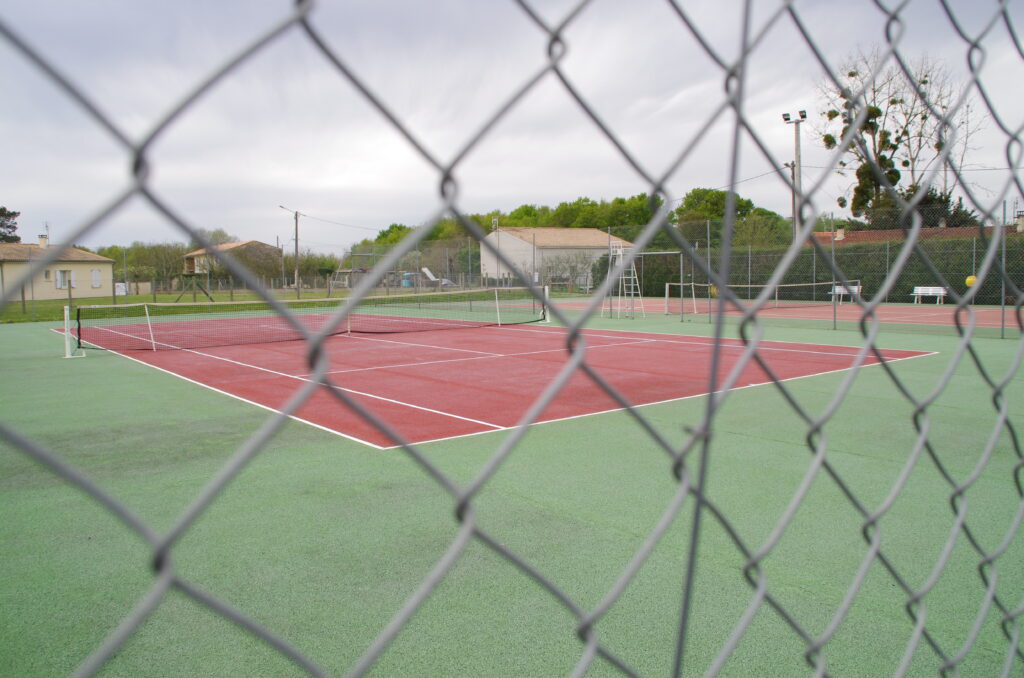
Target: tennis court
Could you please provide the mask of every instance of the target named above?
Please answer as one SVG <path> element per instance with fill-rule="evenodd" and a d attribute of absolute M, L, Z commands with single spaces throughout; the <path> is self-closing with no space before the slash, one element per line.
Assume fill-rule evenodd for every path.
<path fill-rule="evenodd" d="M 401 316 L 387 317 L 375 312 L 376 330 L 332 336 L 322 350 L 329 358 L 324 391 L 313 395 L 294 415 L 296 419 L 377 447 L 391 447 L 402 441 L 416 443 L 508 429 L 517 425 L 571 356 L 566 330 L 542 325 L 489 326 L 407 332 Z M 209 318 L 210 312 L 201 312 L 204 340 L 190 342 L 191 323 L 177 320 L 162 345 L 202 343 L 223 344 L 204 348 L 154 350 L 147 339 L 123 355 L 233 397 L 275 411 L 283 409 L 298 384 L 313 379 L 307 358 L 308 348 L 303 340 L 232 344 L 235 337 L 241 342 L 254 342 L 252 325 L 268 328 L 268 318 Z M 708 338 L 611 330 L 581 332 L 588 366 L 632 405 L 644 405 L 704 395 L 712 382 L 710 372 L 712 343 Z M 766 366 L 780 381 L 848 369 L 857 359 L 859 348 L 765 341 L 756 347 Z M 583 372 L 577 372 L 535 420 L 545 422 L 622 409 L 622 405 Z M 108 336 L 113 347 L 123 346 L 122 337 L 146 334 L 147 326 L 139 323 L 107 325 L 97 319 L 86 334 L 99 347 Z M 396 440 L 351 409 L 342 406 L 327 390 L 341 391 L 374 413 L 402 439 Z M 759 363 L 749 360 L 735 381 L 734 389 L 770 382 L 770 376 Z M 722 383 L 744 352 L 744 343 L 734 339 L 727 343 L 715 382 Z M 882 350 L 879 355 L 889 362 L 928 354 L 919 351 Z M 416 317 L 417 328 L 446 324 L 445 318 Z M 322 327 L 327 320 L 308 313 L 302 317 L 307 326 Z M 881 357 L 872 352 L 863 357 L 863 365 L 876 364 Z M 280 337 L 288 329 L 276 323 L 268 334 Z"/>

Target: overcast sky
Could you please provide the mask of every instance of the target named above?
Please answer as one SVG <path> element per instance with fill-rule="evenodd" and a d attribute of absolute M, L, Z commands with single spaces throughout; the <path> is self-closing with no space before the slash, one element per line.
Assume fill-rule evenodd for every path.
<path fill-rule="evenodd" d="M 432 218 L 440 207 L 438 171 L 321 55 L 298 25 L 292 27 L 207 92 L 158 136 L 150 151 L 150 188 L 192 225 L 292 248 L 293 217 L 278 206 L 300 211 L 300 247 L 335 254 L 395 222 L 416 226 Z M 309 18 L 334 51 L 438 162 L 451 162 L 496 111 L 547 64 L 548 36 L 512 0 L 334 1 L 317 4 Z M 0 23 L 16 33 L 78 87 L 132 142 L 144 138 L 188 93 L 235 54 L 290 15 L 292 0 L 178 0 L 171 2 L 108 0 L 3 0 Z M 665 0 L 593 0 L 565 30 L 563 69 L 568 79 L 646 172 L 660 176 L 710 120 L 711 126 L 667 183 L 676 199 L 694 187 L 727 187 L 734 115 L 716 113 L 724 100 L 725 77 Z M 18 233 L 29 243 L 49 225 L 53 239 L 62 241 L 130 185 L 132 157 L 119 142 L 0 35 L 0 204 L 21 213 Z M 549 73 L 455 166 L 459 205 L 464 212 L 510 211 L 520 204 L 554 205 L 583 196 L 598 200 L 649 192 L 650 186 L 583 112 L 553 73 Z M 816 89 L 825 74 L 787 14 L 772 23 L 749 63 L 744 111 L 778 165 L 793 159 L 794 129 L 780 115 L 806 108 L 814 124 L 823 108 Z M 886 16 L 871 1 L 797 0 L 792 6 L 834 69 L 857 49 L 885 44 Z M 936 0 L 912 0 L 903 11 L 901 51 L 911 58 L 926 54 L 945 61 L 955 76 L 965 76 L 968 49 Z M 1004 27 L 985 36 L 984 89 L 1010 127 L 1024 123 L 1022 61 Z M 187 236 L 142 200 L 136 200 L 75 241 L 86 246 L 187 240 Z M 989 119 L 967 163 L 978 198 L 997 206 L 1020 197 L 1007 189 L 1006 135 Z M 790 190 L 758 148 L 747 140 L 741 145 L 736 190 L 756 204 L 790 216 Z M 742 36 L 741 1 L 679 1 L 709 44 L 727 61 L 735 60 Z M 830 160 L 809 123 L 801 129 L 805 188 L 826 177 L 814 201 L 820 210 L 831 211 L 851 182 L 826 169 Z M 958 0 L 950 3 L 967 34 L 981 30 L 997 7 L 995 0 Z M 575 3 L 564 0 L 535 0 L 535 10 L 545 22 L 559 23 Z M 752 33 L 760 33 L 782 3 L 756 0 Z M 1022 3 L 1014 1 L 1010 13 L 1024 28 Z"/>

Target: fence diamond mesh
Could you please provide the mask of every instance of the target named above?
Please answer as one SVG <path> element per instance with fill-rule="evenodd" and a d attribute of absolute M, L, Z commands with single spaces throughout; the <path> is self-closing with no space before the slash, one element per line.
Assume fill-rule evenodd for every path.
<path fill-rule="evenodd" d="M 299 37 L 427 168 L 438 191 L 435 211 L 410 235 L 388 250 L 356 251 L 364 272 L 323 328 L 313 332 L 246 267 L 218 254 L 219 263 L 276 311 L 305 340 L 309 374 L 255 430 L 247 431 L 229 458 L 167 526 L 139 515 L 128 503 L 46 442 L 25 434 L 21 422 L 1 417 L 0 434 L 7 451 L 33 460 L 88 497 L 147 545 L 152 571 L 134 606 L 73 671 L 76 676 L 101 675 L 136 634 L 179 595 L 242 630 L 290 661 L 299 675 L 369 675 L 448 579 L 470 587 L 473 578 L 452 577 L 471 550 L 484 549 L 544 593 L 551 627 L 577 643 L 572 665 L 553 666 L 545 675 L 645 675 L 631 651 L 601 634 L 606 620 L 635 613 L 633 648 L 670 654 L 669 675 L 776 675 L 799 669 L 810 675 L 832 675 L 830 648 L 841 642 L 863 590 L 888 586 L 901 598 L 904 627 L 886 675 L 961 675 L 981 656 L 1003 677 L 1024 673 L 1021 521 L 1024 516 L 1024 455 L 1016 431 L 1019 366 L 1024 350 L 1017 337 L 1012 363 L 998 374 L 990 371 L 973 321 L 976 303 L 1004 304 L 1015 338 L 1022 327 L 1019 235 L 989 226 L 1000 221 L 999 206 L 1024 192 L 1019 175 L 1020 127 L 994 104 L 985 57 L 996 43 L 1009 46 L 1014 59 L 1024 60 L 1011 2 L 927 5 L 929 16 L 953 28 L 967 66 L 970 88 L 1001 138 L 1011 170 L 994 197 L 973 192 L 947 150 L 941 169 L 961 178 L 966 207 L 979 216 L 973 237 L 960 241 L 926 242 L 917 198 L 891 190 L 891 169 L 869 135 L 858 133 L 870 115 L 865 91 L 846 91 L 848 123 L 830 160 L 835 170 L 850 146 L 867 159 L 863 171 L 891 202 L 899 238 L 845 249 L 813 235 L 834 208 L 820 181 L 804 183 L 794 199 L 799 216 L 795 239 L 781 246 L 742 245 L 735 201 L 730 200 L 711 247 L 676 224 L 678 199 L 666 188 L 718 119 L 729 119 L 731 140 L 723 150 L 733 187 L 739 179 L 739 148 L 763 156 L 792 188 L 795 180 L 772 151 L 756 118 L 758 88 L 747 69 L 767 48 L 765 34 L 780 23 L 795 27 L 806 47 L 840 90 L 848 82 L 803 20 L 805 6 L 795 2 L 740 4 L 730 29 L 739 56 L 717 52 L 705 26 L 693 20 L 688 2 L 665 2 L 679 40 L 697 44 L 722 85 L 714 114 L 688 139 L 664 133 L 674 158 L 654 170 L 632 149 L 629 121 L 603 117 L 601 99 L 579 83 L 563 62 L 594 2 L 582 1 L 556 16 L 522 0 L 511 4 L 530 22 L 538 39 L 528 75 L 505 83 L 504 96 L 451 153 L 438 154 L 413 122 L 404 118 L 318 26 L 318 3 L 304 1 L 282 9 L 278 21 L 192 84 L 191 91 L 137 136 L 49 57 L 46 39 L 0 16 L 2 58 L 21 60 L 104 130 L 123 155 L 127 183 L 62 240 L 73 244 L 110 221 L 130 202 L 143 201 L 186 237 L 209 246 L 204 233 L 173 200 L 153 189 L 155 146 L 205 104 L 207 94 L 224 83 L 243 78 L 246 64 L 275 55 L 271 47 L 281 36 Z M 460 195 L 474 151 L 485 145 L 508 116 L 542 88 L 557 87 L 571 103 L 578 124 L 592 126 L 649 194 L 660 199 L 622 257 L 608 257 L 578 308 L 552 303 L 549 318 L 566 328 L 564 359 L 552 368 L 540 395 L 505 436 L 477 436 L 473 448 L 488 459 L 473 478 L 455 477 L 441 460 L 395 430 L 372 402 L 353 396 L 329 370 L 327 337 L 410 256 L 458 285 L 477 284 L 482 251 L 544 302 L 539 280 L 486 238 L 489 231 L 468 216 Z M 445 495 L 454 526 L 437 559 L 387 622 L 373 630 L 349 666 L 323 666 L 296 628 L 281 629 L 231 602 L 231 593 L 205 589 L 177 569 L 175 552 L 251 462 L 279 440 L 291 416 L 316 396 L 358 414 Z M 626 554 L 610 582 L 594 595 L 580 596 L 520 545 L 509 545 L 478 516 L 482 496 L 517 459 L 530 460 L 532 425 L 574 378 L 592 381 L 621 411 L 624 437 L 661 460 L 661 471 L 675 488 L 656 508 L 656 521 L 623 538 Z M 645 273 L 644 295 L 659 298 L 666 282 L 710 284 L 718 289 L 707 315 L 714 347 L 701 416 L 665 425 L 615 389 L 596 364 L 584 327 L 598 316 L 625 275 L 639 265 Z M 733 513 L 712 491 L 723 413 L 734 406 L 740 374 L 755 365 L 766 373 L 780 417 L 787 417 L 803 442 L 797 482 L 772 519 L 769 534 L 751 538 L 746 516 Z M 853 282 L 864 286 L 853 300 L 860 342 L 853 367 L 813 404 L 772 368 L 764 349 L 772 287 L 795 281 Z M 880 309 L 890 301 L 908 302 L 913 287 L 928 283 L 948 290 L 944 312 L 958 338 L 938 383 L 922 384 L 882 359 Z M 824 484 L 849 518 L 835 528 L 860 543 L 861 562 L 833 574 L 828 613 L 808 615 L 798 601 L 816 591 L 791 591 L 777 585 L 777 567 L 819 567 L 827 553 L 787 553 L 786 539 Z M 888 394 L 875 408 L 905 410 L 902 460 L 877 488 L 865 488 L 858 473 L 829 452 L 874 436 L 870 420 L 859 431 L 835 430 L 868 361 L 880 359 Z M 983 379 L 990 407 L 980 447 L 961 451 L 971 462 L 945 457 L 934 432 L 962 421 L 950 407 L 935 405 L 964 371 Z M 671 535 L 683 546 L 669 568 L 678 586 L 672 628 L 646 629 L 643 609 L 623 603 L 639 586 L 640 574 Z M 885 33 L 862 36 L 880 43 L 883 63 L 912 80 L 900 38 L 908 3 L 878 3 L 870 9 L 883 19 Z M 743 580 L 746 598 L 712 634 L 702 600 L 727 576 Z M 901 520 L 938 520 L 912 568 L 885 530 L 897 514 Z M 749 635 L 770 627 L 779 651 L 797 663 L 737 666 L 732 660 Z M 910 87 L 925 114 L 948 122 L 942 138 L 955 136 L 952 121 L 968 100 L 933 103 L 923 82 Z M 430 230 L 445 217 L 458 220 L 467 235 L 451 243 L 429 243 Z M 942 478 L 946 496 L 918 498 L 913 477 L 918 471 Z M 891 626 L 880 626 L 875 636 L 854 641 L 865 658 L 890 640 Z M 961 607 L 933 610 L 928 603 L 944 587 L 960 592 Z M 712 533 L 733 556 L 705 559 Z M 53 264 L 60 250 L 32 263 L 25 280 Z M 516 675 L 515 661 L 495 658 L 495 675 Z M 741 300 L 729 285 L 765 285 Z M 408 676 L 433 674 L 430 664 L 404 667 Z M 738 359 L 726 339 L 732 327 L 742 341 Z M 16 304 L 19 288 L 8 284 L 1 302 Z M 1005 520 L 995 525 L 986 517 L 996 506 Z M 906 512 L 893 509 L 919 500 L 928 504 Z M 19 621 L 8 619 L 5 635 L 16 636 Z M 656 240 L 672 253 L 648 254 Z M 826 550 L 831 534 L 810 538 Z M 970 568 L 949 564 L 966 553 Z M 966 273 L 977 277 L 976 286 L 960 284 Z M 934 169 L 921 186 L 940 180 Z M 977 497 L 988 488 L 998 500 Z M 438 655 L 458 650 L 435 646 Z"/>

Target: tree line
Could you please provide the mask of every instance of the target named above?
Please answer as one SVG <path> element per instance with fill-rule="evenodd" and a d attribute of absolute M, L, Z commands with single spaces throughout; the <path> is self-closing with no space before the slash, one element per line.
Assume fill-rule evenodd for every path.
<path fill-rule="evenodd" d="M 188 253 L 205 247 L 193 238 L 189 243 L 146 243 L 137 241 L 126 247 L 115 245 L 97 248 L 96 253 L 114 260 L 115 277 L 131 282 L 138 282 L 154 280 L 169 280 L 179 277 L 183 271 L 183 258 Z M 291 279 L 295 269 L 295 255 L 286 253 L 282 250 L 280 256 L 270 256 L 266 251 L 255 253 L 241 252 L 228 255 L 251 271 L 256 277 L 266 279 Z M 299 274 L 302 279 L 312 279 L 316 276 L 329 275 L 339 267 L 339 258 L 333 255 L 314 253 L 308 250 L 299 254 Z M 199 229 L 200 234 L 215 246 L 243 240 L 221 229 Z M 229 280 L 233 275 L 228 268 L 216 261 L 211 261 L 210 276 L 211 280 Z"/>
<path fill-rule="evenodd" d="M 627 198 L 617 197 L 610 200 L 595 200 L 585 196 L 559 203 L 556 207 L 533 204 L 523 204 L 506 213 L 499 210 L 465 216 L 487 233 L 496 225 L 500 228 L 593 228 L 608 232 L 627 241 L 633 241 L 662 207 L 663 199 L 642 193 Z M 727 192 L 719 189 L 697 188 L 687 193 L 676 208 L 670 211 L 667 218 L 668 227 L 679 231 L 692 242 L 706 241 L 709 224 L 713 245 L 721 240 L 721 228 L 725 213 Z M 792 228 L 788 219 L 768 209 L 755 206 L 751 200 L 736 195 L 736 219 L 734 243 L 741 245 L 765 246 L 787 242 Z M 353 247 L 354 252 L 375 251 L 392 247 L 413 231 L 415 227 L 393 222 L 374 238 L 364 239 Z M 440 221 L 424 239 L 425 248 L 435 241 L 457 241 L 468 236 L 467 230 L 459 220 L 449 217 Z M 664 230 L 656 235 L 649 245 L 649 249 L 678 250 L 678 244 Z"/>

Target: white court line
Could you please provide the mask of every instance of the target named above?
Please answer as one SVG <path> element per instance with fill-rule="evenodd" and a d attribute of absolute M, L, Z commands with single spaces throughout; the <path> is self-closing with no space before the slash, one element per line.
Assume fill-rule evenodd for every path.
<path fill-rule="evenodd" d="M 698 335 L 668 334 L 661 332 L 644 332 L 640 330 L 591 329 L 583 328 L 584 335 L 605 338 L 619 338 L 621 334 L 634 335 L 641 335 L 634 338 L 653 337 L 652 341 L 663 341 L 674 343 L 677 338 L 683 340 L 699 338 L 708 340 L 704 342 L 689 342 L 699 345 L 705 343 L 712 346 L 715 340 L 711 337 L 702 337 Z M 500 327 L 484 328 L 490 330 L 506 330 L 512 332 L 567 333 L 567 328 L 553 326 L 521 325 L 507 328 Z M 809 345 L 850 349 L 855 351 L 861 349 L 860 345 L 853 346 L 837 344 L 822 344 L 814 342 L 781 340 L 777 339 L 765 339 L 760 342 L 781 345 Z M 741 339 L 729 338 L 727 346 L 744 346 Z M 880 350 L 904 351 L 912 349 L 886 349 L 880 347 Z M 784 350 L 769 345 L 765 350 Z M 820 353 L 812 350 L 807 351 L 812 354 Z"/>
<path fill-rule="evenodd" d="M 465 421 L 499 430 L 503 427 L 492 423 L 410 403 L 374 394 L 330 384 L 328 387 L 349 393 L 406 407 Z M 294 375 L 228 358 L 214 355 L 193 349 L 176 349 L 181 351 L 229 363 L 245 368 L 268 373 L 273 375 L 308 383 L 313 380 L 303 375 Z M 144 364 L 150 364 L 143 361 L 130 358 Z M 210 386 L 212 390 L 223 392 L 214 387 Z M 186 377 L 177 375 L 189 381 L 194 381 Z M 116 351 L 111 351 L 119 355 L 125 355 Z M 174 375 L 170 370 L 164 370 Z"/>
<path fill-rule="evenodd" d="M 395 344 L 401 346 L 412 346 L 442 350 L 474 353 L 486 356 L 500 356 L 501 354 L 496 353 L 456 347 L 444 346 L 437 346 L 430 344 L 422 344 L 418 343 L 384 339 L 376 337 L 366 337 L 350 335 L 339 335 L 339 338 L 355 341 L 369 341 L 383 343 Z"/>
<path fill-rule="evenodd" d="M 341 374 L 398 368 L 423 366 L 437 364 L 482 360 L 490 358 L 514 358 L 549 353 L 564 353 L 568 350 L 564 346 L 559 348 L 499 354 L 493 353 L 476 356 L 390 364 L 366 367 L 331 370 L 326 374 Z M 634 345 L 649 343 L 653 343 L 657 340 L 648 340 L 647 339 L 605 344 L 598 346 L 588 347 L 588 351 L 610 347 Z M 407 344 L 411 346 L 430 346 L 418 344 Z"/>
<path fill-rule="evenodd" d="M 803 353 L 811 355 L 853 357 L 857 353 L 845 353 L 815 350 L 805 348 L 801 349 L 787 348 L 772 346 L 764 346 L 765 343 L 778 344 L 799 344 L 807 342 L 790 342 L 766 339 L 758 342 L 757 350 L 796 353 Z M 714 341 L 710 338 L 706 341 L 694 341 L 684 338 L 691 335 L 669 335 L 657 333 L 650 333 L 654 338 L 649 339 L 635 338 L 636 343 L 651 342 L 657 342 L 678 345 L 688 345 L 710 347 L 714 346 Z M 584 330 L 586 337 L 617 339 L 621 337 L 599 334 L 601 332 L 643 333 L 632 330 Z M 736 339 L 726 344 L 722 344 L 720 348 L 744 351 L 748 349 L 748 345 L 742 343 L 742 340 Z M 513 331 L 530 331 L 550 334 L 550 331 L 531 328 L 524 328 Z M 833 345 L 834 348 L 845 348 L 855 351 L 860 351 L 861 347 Z M 600 348 L 600 346 L 588 346 L 588 350 L 595 348 Z M 878 350 L 905 350 L 903 349 L 887 349 L 882 348 Z M 820 346 L 829 346 L 821 343 Z M 557 330 L 562 328 L 551 328 Z"/>
<path fill-rule="evenodd" d="M 624 411 L 626 408 L 619 407 L 598 411 L 590 412 L 558 418 L 533 422 L 530 426 L 534 426 L 567 421 L 593 416 Z M 633 404 L 632 408 L 641 408 L 683 401 L 708 396 L 711 392 L 704 392 L 649 403 Z M 778 382 L 786 382 L 848 371 L 851 368 L 847 367 L 810 374 L 800 375 L 778 380 Z M 480 431 L 471 433 L 433 439 L 418 442 L 417 444 L 433 443 L 494 433 L 498 431 Z M 730 392 L 765 386 L 777 383 L 771 380 L 764 381 L 731 388 Z M 926 352 L 919 355 L 890 359 L 885 362 L 896 362 L 935 355 L 939 352 Z M 503 427 L 500 431 L 514 430 L 519 424 Z M 881 363 L 862 364 L 862 368 L 881 366 Z M 395 449 L 399 446 L 380 448 L 386 450 Z"/>

